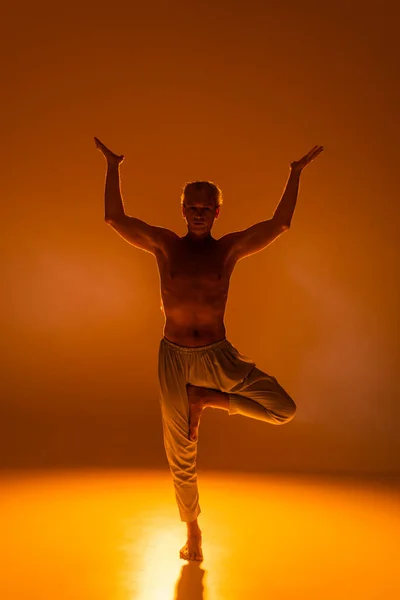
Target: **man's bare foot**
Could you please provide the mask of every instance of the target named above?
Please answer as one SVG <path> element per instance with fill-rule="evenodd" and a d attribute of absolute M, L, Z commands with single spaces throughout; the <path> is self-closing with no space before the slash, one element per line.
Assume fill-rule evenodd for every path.
<path fill-rule="evenodd" d="M 119 164 L 123 161 L 125 157 L 122 155 L 117 155 L 114 153 L 101 142 L 98 138 L 94 137 L 95 142 L 96 146 L 104 156 L 108 162 Z"/>
<path fill-rule="evenodd" d="M 191 535 L 189 533 L 187 542 L 184 547 L 180 551 L 180 558 L 184 560 L 200 561 L 200 563 L 203 559 L 202 546 L 202 539 L 201 534 Z"/>
<path fill-rule="evenodd" d="M 205 400 L 207 397 L 207 389 L 189 384 L 186 385 L 189 405 L 189 439 L 192 441 L 198 441 L 198 430 L 200 421 L 200 417 L 205 405 Z"/>

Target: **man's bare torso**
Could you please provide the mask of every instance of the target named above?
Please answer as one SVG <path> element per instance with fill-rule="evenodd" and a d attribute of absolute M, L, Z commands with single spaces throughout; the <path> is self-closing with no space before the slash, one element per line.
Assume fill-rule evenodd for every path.
<path fill-rule="evenodd" d="M 180 345 L 193 347 L 206 345 L 225 338 L 224 317 L 231 274 L 236 263 L 226 235 L 218 240 L 211 237 L 204 242 L 191 242 L 172 233 L 168 238 L 162 248 L 155 253 L 160 275 L 161 296 L 165 318 L 164 334 L 167 339 Z"/>
<path fill-rule="evenodd" d="M 321 153 L 323 146 L 315 146 L 299 161 L 291 162 L 291 173 L 282 198 L 272 218 L 256 224 L 242 231 L 227 235 L 218 240 L 208 235 L 215 219 L 219 216 L 221 201 L 221 190 L 211 182 L 197 181 L 186 184 L 182 198 L 182 214 L 188 226 L 188 235 L 181 238 L 172 232 L 163 228 L 150 226 L 142 220 L 126 215 L 120 190 L 119 165 L 124 159 L 124 155 L 116 155 L 95 137 L 96 145 L 106 159 L 108 164 L 105 191 L 105 220 L 128 242 L 155 255 L 160 273 L 162 302 L 166 320 L 164 331 L 165 337 L 178 344 L 195 347 L 209 344 L 225 337 L 224 317 L 230 278 L 237 260 L 261 250 L 289 228 L 297 198 L 300 174 L 305 166 Z"/>

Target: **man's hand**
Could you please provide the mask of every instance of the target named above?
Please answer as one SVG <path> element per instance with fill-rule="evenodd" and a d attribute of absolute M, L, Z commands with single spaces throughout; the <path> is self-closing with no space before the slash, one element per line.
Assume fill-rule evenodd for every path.
<path fill-rule="evenodd" d="M 102 143 L 98 138 L 94 137 L 95 142 L 96 146 L 104 156 L 109 164 L 113 164 L 111 163 L 117 164 L 121 163 L 124 159 L 125 157 L 122 155 L 116 155 Z"/>
<path fill-rule="evenodd" d="M 323 146 L 314 146 L 307 154 L 298 161 L 291 162 L 291 167 L 292 172 L 301 173 L 303 169 L 323 151 Z"/>

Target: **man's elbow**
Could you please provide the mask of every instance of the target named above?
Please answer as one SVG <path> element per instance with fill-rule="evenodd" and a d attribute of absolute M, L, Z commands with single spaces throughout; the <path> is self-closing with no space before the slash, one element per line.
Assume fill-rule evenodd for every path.
<path fill-rule="evenodd" d="M 287 231 L 290 227 L 290 223 L 286 222 L 279 221 L 275 221 L 275 226 L 276 230 L 280 232 Z"/>

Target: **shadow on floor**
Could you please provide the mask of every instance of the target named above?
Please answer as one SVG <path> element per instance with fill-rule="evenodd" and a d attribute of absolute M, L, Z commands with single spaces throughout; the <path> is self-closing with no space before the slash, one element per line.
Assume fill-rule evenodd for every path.
<path fill-rule="evenodd" d="M 190 562 L 182 567 L 181 574 L 176 586 L 174 600 L 204 600 L 204 590 L 203 579 L 205 574 L 205 570 L 201 568 L 199 562 Z"/>

